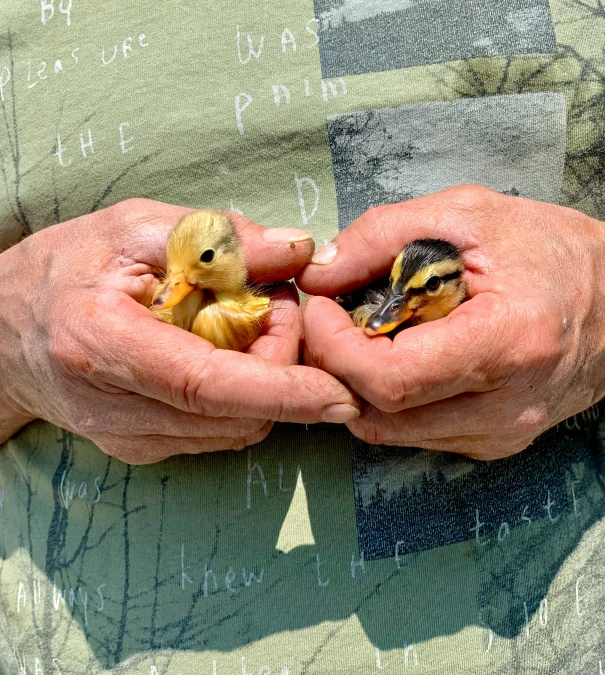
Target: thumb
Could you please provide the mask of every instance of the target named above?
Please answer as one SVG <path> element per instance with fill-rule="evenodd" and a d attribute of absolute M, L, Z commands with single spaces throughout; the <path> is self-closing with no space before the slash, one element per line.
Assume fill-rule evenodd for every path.
<path fill-rule="evenodd" d="M 211 417 L 249 418 L 298 423 L 333 422 L 348 422 L 359 416 L 359 401 L 345 386 L 327 373 L 303 366 L 286 366 L 256 355 L 217 349 L 212 344 L 193 334 L 159 320 L 131 298 L 113 303 L 115 309 L 111 315 L 105 315 L 103 329 L 91 325 L 88 335 L 103 334 L 103 350 L 87 349 L 88 372 L 95 372 L 95 379 L 163 402 L 185 411 Z"/>
<path fill-rule="evenodd" d="M 406 245 L 415 239 L 426 238 L 440 238 L 448 240 L 464 251 L 472 245 L 468 209 L 460 204 L 459 193 L 474 190 L 474 187 L 463 186 L 401 203 L 376 207 L 364 213 L 341 232 L 329 243 L 314 254 L 311 262 L 296 278 L 296 283 L 303 292 L 314 295 L 324 295 L 330 297 L 364 287 L 376 279 L 388 275 L 395 259 Z"/>

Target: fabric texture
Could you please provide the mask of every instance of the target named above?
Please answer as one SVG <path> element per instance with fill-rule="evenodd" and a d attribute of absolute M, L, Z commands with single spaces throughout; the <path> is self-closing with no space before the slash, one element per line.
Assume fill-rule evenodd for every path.
<path fill-rule="evenodd" d="M 277 425 L 265 442 L 243 451 L 179 457 L 151 466 L 131 467 L 106 456 L 91 443 L 42 421 L 28 425 L 0 449 L 0 674 L 5 675 L 131 674 L 152 675 L 296 675 L 400 672 L 508 675 L 513 673 L 598 674 L 605 671 L 604 563 L 605 484 L 603 408 L 597 406 L 553 428 L 522 455 L 490 464 L 419 450 L 370 447 L 336 426 Z M 263 225 L 307 227 L 321 245 L 371 204 L 398 201 L 463 181 L 481 181 L 500 191 L 560 203 L 605 220 L 605 7 L 601 0 L 461 1 L 436 0 L 249 2 L 86 3 L 76 0 L 1 3 L 0 20 L 0 249 L 38 230 L 137 195 L 188 206 L 236 209 Z"/>

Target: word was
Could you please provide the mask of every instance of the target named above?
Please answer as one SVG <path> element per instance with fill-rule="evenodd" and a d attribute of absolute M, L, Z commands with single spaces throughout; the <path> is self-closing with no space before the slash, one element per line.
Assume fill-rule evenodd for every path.
<path fill-rule="evenodd" d="M 319 22 L 316 18 L 311 18 L 305 23 L 304 36 L 303 34 L 304 42 L 300 39 L 300 32 L 298 42 L 294 33 L 290 28 L 284 28 L 277 40 L 270 40 L 278 47 L 278 53 L 285 54 L 288 52 L 296 53 L 299 46 L 304 45 L 304 49 L 312 49 L 318 46 L 319 40 L 316 28 Z M 252 60 L 259 61 L 262 57 L 265 46 L 265 37 L 264 33 L 254 38 L 249 32 L 243 39 L 239 24 L 236 27 L 236 41 L 237 55 L 239 63 L 243 65 L 249 64 Z M 275 53 L 275 49 L 271 50 Z"/>
<path fill-rule="evenodd" d="M 64 471 L 62 477 L 59 490 L 62 502 L 65 508 L 68 509 L 70 505 L 75 499 L 84 500 L 88 498 L 90 492 L 92 497 L 92 492 L 87 481 L 82 481 L 79 485 L 75 482 L 71 482 L 67 477 L 67 471 Z M 92 503 L 98 503 L 101 498 L 101 492 L 100 483 L 102 479 L 100 475 L 94 479 L 94 498 Z M 76 492 L 76 487 L 78 488 Z"/>

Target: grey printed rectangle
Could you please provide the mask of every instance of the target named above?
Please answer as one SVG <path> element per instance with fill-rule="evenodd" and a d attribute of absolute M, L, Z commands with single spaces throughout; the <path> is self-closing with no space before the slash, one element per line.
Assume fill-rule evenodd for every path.
<path fill-rule="evenodd" d="M 475 56 L 490 56 L 525 53 L 553 53 L 555 46 L 555 36 L 548 0 L 414 0 L 314 0 L 315 15 L 319 22 L 319 43 L 322 77 L 332 77 L 396 69 L 412 66 L 458 60 Z"/>
<path fill-rule="evenodd" d="M 480 184 L 498 191 L 553 203 L 558 203 L 561 187 L 565 153 L 566 116 L 564 96 L 558 93 L 533 93 L 466 99 L 450 102 L 435 102 L 363 111 L 328 117 L 327 123 L 337 195 L 339 229 L 343 228 L 369 208 L 386 203 L 394 203 L 464 183 Z"/>
<path fill-rule="evenodd" d="M 399 556 L 473 539 L 478 545 L 506 538 L 516 528 L 522 528 L 541 520 L 562 525 L 566 517 L 575 518 L 576 495 L 587 488 L 586 484 L 573 490 L 567 477 L 573 474 L 573 468 L 602 462 L 603 436 L 603 402 L 542 435 L 526 450 L 510 457 L 492 462 L 480 462 L 453 454 L 407 448 L 369 445 L 357 439 L 352 440 L 352 465 L 359 547 L 366 560 Z M 590 480 L 590 472 L 582 469 L 584 480 Z"/>

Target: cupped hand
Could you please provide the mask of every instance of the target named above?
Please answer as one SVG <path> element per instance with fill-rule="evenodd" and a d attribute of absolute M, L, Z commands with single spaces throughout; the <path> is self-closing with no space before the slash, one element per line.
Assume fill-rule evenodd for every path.
<path fill-rule="evenodd" d="M 297 365 L 302 337 L 296 291 L 284 284 L 274 293 L 273 310 L 261 334 L 244 354 L 216 349 L 211 343 L 154 317 L 147 308 L 165 263 L 165 245 L 170 230 L 191 210 L 146 200 L 128 200 L 108 209 L 39 231 L 0 256 L 0 443 L 33 418 L 42 418 L 92 440 L 107 453 L 134 464 L 155 462 L 171 455 L 244 447 L 266 437 L 274 421 L 311 422 L 345 422 L 358 415 L 358 402 L 344 386 L 325 372 Z M 242 242 L 252 282 L 270 283 L 290 280 L 310 259 L 314 246 L 310 235 L 300 230 L 266 229 L 238 215 L 230 214 Z"/>
<path fill-rule="evenodd" d="M 388 273 L 396 256 L 410 240 L 427 237 L 446 239 L 460 247 L 464 256 L 469 299 L 445 318 L 401 331 L 393 340 L 387 336 L 368 337 L 336 303 L 326 297 L 311 297 L 303 306 L 307 360 L 345 382 L 367 401 L 360 418 L 348 424 L 354 434 L 370 443 L 409 446 L 456 452 L 480 459 L 500 458 L 521 451 L 546 429 L 600 400 L 605 394 L 605 225 L 576 211 L 516 197 L 508 197 L 478 186 L 462 186 L 400 204 L 379 207 L 366 212 L 313 257 L 323 264 L 311 264 L 296 278 L 300 288 L 307 293 L 332 297 L 358 288 Z"/>

